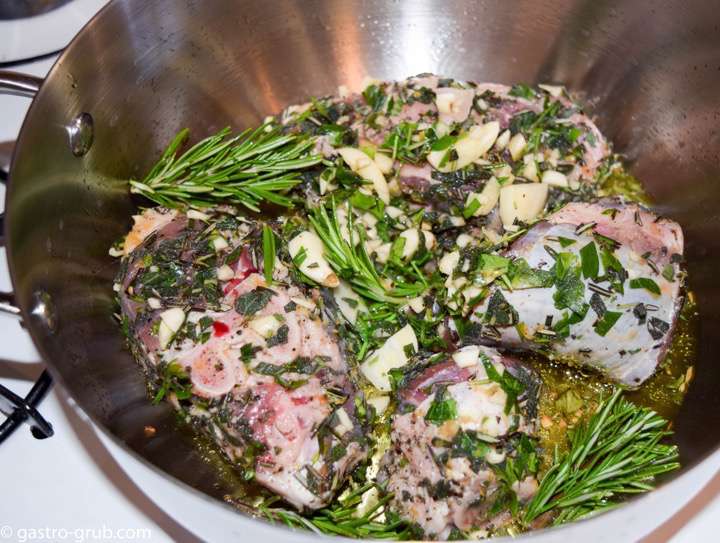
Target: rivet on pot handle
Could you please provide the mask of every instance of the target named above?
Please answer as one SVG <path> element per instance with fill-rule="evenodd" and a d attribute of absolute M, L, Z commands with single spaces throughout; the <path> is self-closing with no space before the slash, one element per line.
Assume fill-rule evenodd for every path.
<path fill-rule="evenodd" d="M 0 71 L 0 94 L 14 95 L 32 98 L 36 95 L 39 90 L 42 83 L 43 79 L 35 76 L 9 71 Z M 0 292 L 0 313 L 9 314 L 20 317 L 20 309 L 16 306 L 12 294 L 8 293 Z M 3 213 L 0 213 L 0 243 L 4 236 L 4 230 Z M 0 164 L 0 166 L 9 166 L 9 159 L 7 164 Z"/>

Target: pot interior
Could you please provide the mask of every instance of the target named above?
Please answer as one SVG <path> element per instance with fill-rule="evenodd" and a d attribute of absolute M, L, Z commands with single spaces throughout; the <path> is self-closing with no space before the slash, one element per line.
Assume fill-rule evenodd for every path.
<path fill-rule="evenodd" d="M 264 116 L 310 96 L 333 93 L 340 83 L 357 90 L 365 75 L 395 80 L 426 71 L 474 81 L 517 82 L 559 82 L 586 96 L 602 130 L 626 156 L 633 173 L 643 181 L 660 209 L 684 226 L 690 285 L 696 296 L 701 317 L 696 378 L 674 424 L 685 470 L 716 449 L 720 441 L 720 367 L 712 356 L 720 347 L 720 290 L 715 275 L 720 265 L 720 145 L 718 97 L 720 93 L 720 39 L 715 6 L 702 0 L 607 2 L 558 0 L 505 2 L 419 0 L 411 2 L 294 0 L 281 3 L 155 0 L 116 0 L 88 25 L 61 57 L 32 106 L 20 136 L 11 176 L 7 242 L 16 292 L 37 345 L 54 372 L 82 408 L 138 454 L 188 484 L 218 499 L 233 491 L 234 474 L 216 470 L 188 434 L 178 431 L 169 405 L 151 406 L 140 370 L 126 350 L 115 319 L 112 285 L 118 262 L 108 255 L 108 247 L 126 232 L 135 206 L 128 193 L 127 179 L 142 176 L 177 131 L 188 126 L 196 139 L 227 125 L 240 128 L 259 123 Z M 93 145 L 82 158 L 72 155 L 66 128 L 82 111 L 93 116 Z M 158 429 L 152 440 L 143 431 L 148 424 Z"/>

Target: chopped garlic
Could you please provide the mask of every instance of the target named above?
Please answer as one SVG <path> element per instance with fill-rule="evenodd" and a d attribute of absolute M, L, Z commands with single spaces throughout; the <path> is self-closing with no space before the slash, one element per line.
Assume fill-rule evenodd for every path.
<path fill-rule="evenodd" d="M 235 273 L 229 265 L 225 264 L 217 268 L 216 275 L 217 273 L 217 278 L 221 281 L 228 281 L 234 277 Z"/>
<path fill-rule="evenodd" d="M 353 172 L 357 173 L 361 177 L 371 182 L 375 191 L 380 199 L 387 205 L 390 199 L 390 195 L 387 182 L 380 168 L 373 159 L 361 150 L 349 147 L 339 148 L 338 152 Z"/>
<path fill-rule="evenodd" d="M 430 231 L 428 230 L 423 230 L 422 234 L 423 234 L 425 242 L 425 248 L 429 251 L 433 249 L 436 243 L 436 238 L 434 234 Z"/>
<path fill-rule="evenodd" d="M 454 252 L 447 253 L 441 258 L 438 264 L 439 271 L 444 274 L 450 276 L 458 264 L 460 259 L 460 255 L 459 251 L 452 251 Z"/>
<path fill-rule="evenodd" d="M 418 250 L 419 246 L 419 233 L 417 229 L 414 228 L 403 231 L 400 235 L 401 238 L 405 239 L 402 252 L 402 258 L 407 259 L 411 257 Z"/>
<path fill-rule="evenodd" d="M 217 236 L 217 237 L 212 238 L 211 242 L 213 247 L 216 252 L 219 252 L 225 249 L 229 246 L 227 241 L 222 237 L 221 236 Z"/>
<path fill-rule="evenodd" d="M 190 219 L 206 221 L 211 217 L 209 215 L 200 211 L 193 209 L 189 209 L 186 213 L 187 218 Z"/>
<path fill-rule="evenodd" d="M 513 160 L 518 160 L 523 154 L 527 144 L 525 137 L 521 133 L 517 133 L 510 139 L 508 145 L 508 149 L 510 153 Z"/>
<path fill-rule="evenodd" d="M 385 209 L 385 213 L 390 217 L 393 219 L 396 219 L 404 214 L 403 210 L 394 206 L 386 206 Z"/>
<path fill-rule="evenodd" d="M 459 367 L 464 368 L 474 366 L 479 361 L 480 348 L 475 345 L 470 345 L 461 348 L 452 355 L 452 358 Z"/>
<path fill-rule="evenodd" d="M 335 415 L 338 421 L 337 425 L 332 428 L 339 436 L 343 436 L 344 434 L 353 430 L 354 426 L 349 416 L 344 408 L 340 407 L 335 411 Z"/>
<path fill-rule="evenodd" d="M 160 314 L 160 322 L 158 330 L 158 337 L 161 349 L 167 348 L 185 321 L 185 312 L 180 308 L 170 308 Z"/>
<path fill-rule="evenodd" d="M 150 297 L 146 300 L 148 305 L 151 309 L 159 309 L 163 306 L 161 306 L 161 302 L 158 298 Z"/>
<path fill-rule="evenodd" d="M 495 148 L 499 151 L 504 150 L 507 146 L 509 142 L 511 135 L 510 131 L 506 129 L 506 130 L 501 133 L 495 143 Z"/>
<path fill-rule="evenodd" d="M 288 244 L 288 251 L 294 260 L 303 249 L 305 250 L 305 257 L 298 267 L 303 274 L 324 286 L 333 288 L 339 285 L 339 280 L 337 275 L 333 272 L 324 256 L 324 249 L 322 241 L 315 233 L 308 231 L 303 231 L 292 239 Z"/>
<path fill-rule="evenodd" d="M 315 310 L 317 306 L 316 306 L 314 302 L 303 297 L 291 297 L 290 300 L 299 306 L 311 311 Z"/>
<path fill-rule="evenodd" d="M 451 172 L 462 168 L 470 164 L 480 158 L 491 149 L 497 138 L 499 133 L 499 124 L 496 120 L 485 124 L 473 126 L 464 137 L 460 137 L 455 144 L 448 149 L 435 151 L 431 151 L 428 155 L 427 160 L 437 170 L 443 172 Z M 456 160 L 447 160 L 443 161 L 448 153 L 454 152 L 457 156 Z"/>
<path fill-rule="evenodd" d="M 513 225 L 516 219 L 522 222 L 527 222 L 533 220 L 543 211 L 548 195 L 548 185 L 531 183 L 533 184 L 516 184 L 504 187 L 500 190 L 500 216 L 506 230 Z"/>
<path fill-rule="evenodd" d="M 526 155 L 523 160 L 524 160 L 523 176 L 528 179 L 538 183 L 539 180 L 538 175 L 537 164 L 533 155 Z"/>
<path fill-rule="evenodd" d="M 463 233 L 457 236 L 456 242 L 457 246 L 462 249 L 463 248 L 467 247 L 473 240 L 472 236 L 471 236 L 467 234 Z"/>
<path fill-rule="evenodd" d="M 276 334 L 281 325 L 281 323 L 279 319 L 273 315 L 266 315 L 268 316 L 263 316 L 252 319 L 249 323 L 249 327 L 264 338 L 268 338 Z"/>
<path fill-rule="evenodd" d="M 490 464 L 499 464 L 504 461 L 506 456 L 504 452 L 493 449 L 493 450 L 489 451 L 485 456 L 485 460 Z"/>
<path fill-rule="evenodd" d="M 355 324 L 359 313 L 362 312 L 367 312 L 367 308 L 361 297 L 353 291 L 349 284 L 340 279 L 340 284 L 333 289 L 333 295 L 336 302 L 341 313 L 350 324 Z"/>
<path fill-rule="evenodd" d="M 390 253 L 392 246 L 392 244 L 388 242 L 381 245 L 375 250 L 376 259 L 379 263 L 383 264 L 387 262 L 389 258 Z"/>
<path fill-rule="evenodd" d="M 538 87 L 543 90 L 547 92 L 552 96 L 556 98 L 561 96 L 564 91 L 564 87 L 562 86 L 551 85 L 543 84 L 539 84 Z"/>
<path fill-rule="evenodd" d="M 374 159 L 375 163 L 379 168 L 382 173 L 386 175 L 392 173 L 394 163 L 392 158 L 389 156 L 379 152 L 376 152 Z"/>
<path fill-rule="evenodd" d="M 542 182 L 549 185 L 563 187 L 568 187 L 568 182 L 567 177 L 563 173 L 553 170 L 548 170 L 543 173 L 542 178 Z"/>
<path fill-rule="evenodd" d="M 479 203 L 479 207 L 473 212 L 473 216 L 476 217 L 487 215 L 494 209 L 498 201 L 500 193 L 500 184 L 494 176 L 489 179 L 480 193 L 470 192 L 466 200 L 465 207 L 469 207 L 473 201 L 477 201 Z"/>
<path fill-rule="evenodd" d="M 367 398 L 367 403 L 375 408 L 376 413 L 378 416 L 383 414 L 386 410 L 389 405 L 390 399 L 388 395 L 383 394 L 379 395 L 374 395 Z"/>
<path fill-rule="evenodd" d="M 409 351 L 418 352 L 418 343 L 413 328 L 408 324 L 393 335 L 378 349 L 369 355 L 359 368 L 362 373 L 377 389 L 388 392 L 391 390 L 388 372 L 392 369 L 400 367 L 406 364 L 408 360 Z"/>
<path fill-rule="evenodd" d="M 409 300 L 408 305 L 415 313 L 421 313 L 424 309 L 425 306 L 423 297 L 421 296 Z"/>

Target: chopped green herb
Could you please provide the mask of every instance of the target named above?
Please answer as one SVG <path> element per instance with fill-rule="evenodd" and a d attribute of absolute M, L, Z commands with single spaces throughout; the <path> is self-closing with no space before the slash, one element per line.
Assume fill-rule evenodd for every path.
<path fill-rule="evenodd" d="M 160 373 L 161 378 L 159 386 L 153 400 L 154 405 L 158 403 L 169 393 L 174 393 L 178 400 L 184 400 L 191 397 L 192 384 L 189 376 L 181 365 L 177 361 L 173 361 L 161 366 Z"/>
<path fill-rule="evenodd" d="M 307 257 L 307 250 L 303 245 L 298 252 L 292 260 L 294 265 L 299 268 L 305 260 Z"/>
<path fill-rule="evenodd" d="M 629 284 L 630 288 L 635 289 L 644 289 L 656 295 L 660 295 L 661 293 L 660 287 L 658 285 L 653 279 L 641 277 L 642 278 L 635 278 L 630 280 Z"/>
<path fill-rule="evenodd" d="M 595 242 L 591 241 L 580 250 L 580 255 L 581 259 L 583 276 L 588 279 L 596 279 L 599 273 L 599 258 Z"/>
<path fill-rule="evenodd" d="M 295 389 L 300 387 L 307 383 L 308 379 L 289 380 L 285 378 L 285 374 L 291 374 L 312 375 L 324 364 L 323 360 L 318 357 L 312 359 L 305 357 L 298 357 L 292 361 L 284 364 L 275 364 L 264 362 L 258 364 L 251 369 L 258 374 L 273 376 L 276 382 L 285 388 L 290 389 Z"/>
<path fill-rule="evenodd" d="M 448 150 L 457 140 L 457 136 L 446 135 L 441 138 L 437 139 L 431 146 L 431 151 L 439 151 Z"/>
<path fill-rule="evenodd" d="M 249 344 L 244 344 L 240 349 L 240 358 L 244 364 L 249 364 L 253 359 L 255 354 L 263 348 Z"/>
<path fill-rule="evenodd" d="M 478 270 L 487 284 L 501 275 L 505 274 L 508 270 L 510 265 L 510 259 L 497 255 L 484 253 L 480 255 L 478 269 Z"/>
<path fill-rule="evenodd" d="M 506 274 L 512 289 L 543 288 L 548 288 L 552 286 L 554 282 L 554 274 L 550 271 L 537 268 L 531 268 L 525 259 L 518 258 L 511 261 Z"/>
<path fill-rule="evenodd" d="M 476 211 L 480 208 L 481 204 L 478 198 L 472 198 L 469 203 L 463 210 L 463 218 L 467 219 L 473 216 Z"/>
<path fill-rule="evenodd" d="M 537 96 L 536 91 L 531 87 L 525 84 L 520 83 L 513 86 L 508 94 L 512 96 L 517 97 L 523 98 L 529 100 L 534 100 Z"/>
<path fill-rule="evenodd" d="M 488 302 L 488 306 L 484 318 L 484 322 L 493 326 L 512 326 L 518 323 L 519 319 L 518 313 L 504 297 L 500 289 L 496 289 L 491 296 Z"/>
<path fill-rule="evenodd" d="M 431 404 L 425 416 L 425 420 L 439 426 L 446 421 L 457 419 L 457 404 L 454 398 L 453 398 L 447 394 L 447 387 L 439 387 Z"/>
<path fill-rule="evenodd" d="M 602 317 L 594 324 L 594 328 L 597 334 L 604 337 L 612 328 L 622 315 L 622 312 L 606 311 Z"/>
<path fill-rule="evenodd" d="M 274 231 L 266 224 L 264 224 L 262 232 L 263 252 L 263 264 L 264 262 L 263 270 L 265 279 L 267 284 L 271 284 L 273 280 L 273 273 L 276 257 L 276 241 Z"/>
<path fill-rule="evenodd" d="M 675 275 L 674 268 L 672 264 L 668 264 L 662 268 L 662 275 L 667 281 L 672 282 L 675 280 Z"/>
<path fill-rule="evenodd" d="M 278 345 L 282 345 L 287 343 L 288 339 L 289 328 L 287 324 L 282 324 L 284 325 L 280 326 L 275 334 L 267 339 L 266 342 L 267 347 L 270 348 Z"/>
<path fill-rule="evenodd" d="M 378 85 L 369 85 L 362 93 L 363 97 L 368 105 L 376 112 L 381 110 L 386 100 L 386 96 L 382 90 Z"/>
<path fill-rule="evenodd" d="M 648 330 L 654 340 L 659 340 L 669 331 L 670 327 L 669 323 L 660 319 L 656 317 L 651 317 L 648 322 L 647 325 Z"/>
<path fill-rule="evenodd" d="M 249 316 L 253 315 L 264 308 L 275 294 L 274 290 L 262 287 L 258 287 L 253 290 L 241 295 L 236 300 L 235 305 L 235 309 L 240 315 Z"/>
<path fill-rule="evenodd" d="M 502 389 L 506 394 L 507 398 L 505 408 L 505 413 L 509 414 L 515 405 L 519 396 L 524 392 L 525 386 L 507 371 L 505 371 L 501 374 L 495 367 L 489 357 L 483 354 L 480 357 L 489 379 L 499 384 Z"/>
<path fill-rule="evenodd" d="M 556 309 L 569 309 L 577 314 L 584 314 L 587 309 L 587 305 L 584 298 L 585 291 L 585 287 L 581 277 L 582 273 L 582 269 L 578 262 L 577 256 L 571 253 L 558 253 L 556 258 L 555 271 L 555 282 L 556 290 L 553 296 Z"/>

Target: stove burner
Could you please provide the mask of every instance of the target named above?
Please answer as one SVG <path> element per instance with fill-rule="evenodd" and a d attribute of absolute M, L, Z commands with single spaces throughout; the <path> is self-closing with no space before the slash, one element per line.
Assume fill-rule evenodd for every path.
<path fill-rule="evenodd" d="M 46 370 L 44 371 L 24 399 L 0 384 L 0 411 L 8 415 L 6 420 L 0 426 L 0 444 L 6 439 L 23 423 L 30 424 L 32 435 L 37 439 L 44 439 L 52 436 L 54 432 L 52 425 L 43 418 L 41 414 L 37 411 L 36 406 L 44 397 L 52 384 L 52 379 Z"/>
<path fill-rule="evenodd" d="M 8 20 L 21 19 L 39 15 L 53 10 L 69 2 L 71 0 L 14 0 L 9 2 L 0 2 L 0 20 Z"/>

